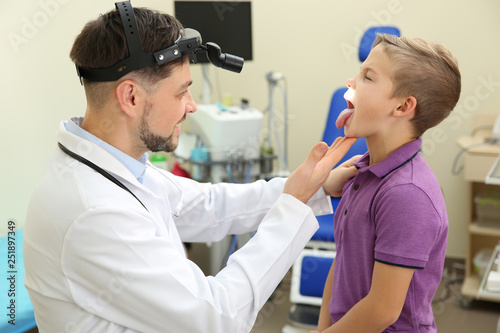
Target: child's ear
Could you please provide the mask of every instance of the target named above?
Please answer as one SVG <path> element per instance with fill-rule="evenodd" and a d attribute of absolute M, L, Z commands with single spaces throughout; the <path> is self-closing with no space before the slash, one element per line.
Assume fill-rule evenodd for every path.
<path fill-rule="evenodd" d="M 410 96 L 406 98 L 402 101 L 402 102 L 394 111 L 394 116 L 398 118 L 401 117 L 408 117 L 413 118 L 417 104 L 417 100 L 414 96 Z"/>

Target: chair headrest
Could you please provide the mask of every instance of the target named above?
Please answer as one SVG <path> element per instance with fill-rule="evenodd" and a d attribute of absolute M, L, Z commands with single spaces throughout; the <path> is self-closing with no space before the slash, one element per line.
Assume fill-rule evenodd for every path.
<path fill-rule="evenodd" d="M 393 35 L 400 37 L 400 31 L 397 27 L 391 26 L 375 26 L 377 27 L 372 27 L 368 29 L 364 34 L 361 40 L 359 50 L 359 61 L 364 62 L 368 56 L 378 33 L 381 33 Z"/>

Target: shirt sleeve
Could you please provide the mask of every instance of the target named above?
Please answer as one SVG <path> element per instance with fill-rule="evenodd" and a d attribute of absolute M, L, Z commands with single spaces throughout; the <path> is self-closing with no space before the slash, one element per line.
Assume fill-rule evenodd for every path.
<path fill-rule="evenodd" d="M 375 225 L 376 238 L 375 243 L 375 260 L 392 265 L 421 269 L 425 268 L 429 255 L 444 224 L 443 218 L 426 192 L 414 184 L 396 185 L 377 196 L 374 202 L 373 218 Z"/>
<path fill-rule="evenodd" d="M 250 332 L 258 313 L 318 226 L 310 208 L 291 196 L 282 193 L 264 218 L 258 232 L 246 245 L 232 255 L 226 267 L 215 276 L 206 277 L 198 267 L 182 255 L 168 237 L 158 236 L 156 224 L 143 215 L 128 210 L 91 209 L 76 219 L 66 233 L 61 260 L 62 269 L 74 302 L 85 311 L 113 323 L 141 332 L 164 332 L 167 327 L 170 332 Z"/>

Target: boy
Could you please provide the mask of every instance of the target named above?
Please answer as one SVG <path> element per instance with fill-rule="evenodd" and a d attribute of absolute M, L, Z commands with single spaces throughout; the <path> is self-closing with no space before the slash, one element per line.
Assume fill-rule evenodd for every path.
<path fill-rule="evenodd" d="M 437 332 L 430 304 L 441 279 L 447 241 L 448 225 L 445 203 L 437 180 L 420 153 L 421 135 L 447 117 L 458 101 L 461 88 L 461 78 L 456 59 L 444 46 L 417 39 L 387 35 L 378 35 L 370 54 L 361 67 L 360 74 L 346 81 L 349 91 L 346 95 L 348 107 L 338 118 L 337 127 L 345 126 L 346 137 L 366 137 L 368 152 L 354 164 L 360 172 L 345 184 L 342 199 L 334 216 L 337 253 L 325 285 L 318 329 L 322 332 Z"/>

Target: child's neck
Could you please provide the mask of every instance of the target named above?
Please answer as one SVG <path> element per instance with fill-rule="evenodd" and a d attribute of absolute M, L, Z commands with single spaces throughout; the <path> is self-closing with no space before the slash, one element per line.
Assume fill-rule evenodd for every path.
<path fill-rule="evenodd" d="M 410 142 L 415 140 L 416 138 L 410 136 L 400 137 L 396 137 L 367 137 L 366 141 L 370 159 L 369 164 L 370 166 L 375 164 L 381 161 L 387 157 L 393 152 L 404 145 Z"/>

